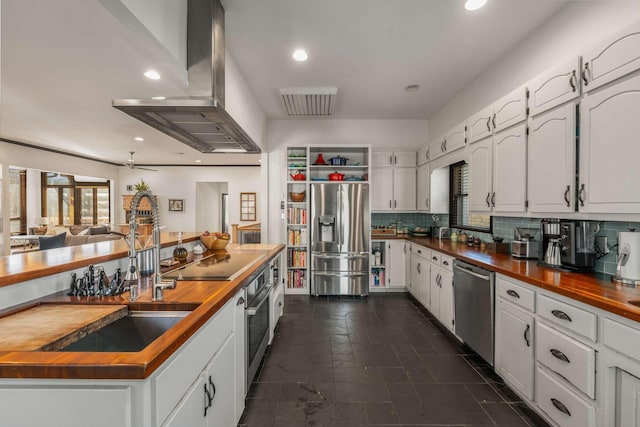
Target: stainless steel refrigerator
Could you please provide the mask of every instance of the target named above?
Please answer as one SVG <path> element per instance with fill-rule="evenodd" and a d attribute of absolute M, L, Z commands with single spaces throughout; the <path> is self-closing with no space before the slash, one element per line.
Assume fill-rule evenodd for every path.
<path fill-rule="evenodd" d="M 369 184 L 343 183 L 313 183 L 310 190 L 311 204 L 311 270 L 310 291 L 311 295 L 368 295 L 369 275 L 370 216 L 369 203 Z"/>

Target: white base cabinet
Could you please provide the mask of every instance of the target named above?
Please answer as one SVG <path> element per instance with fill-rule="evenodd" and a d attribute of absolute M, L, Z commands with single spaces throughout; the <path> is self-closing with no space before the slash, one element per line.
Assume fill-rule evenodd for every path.
<path fill-rule="evenodd" d="M 617 375 L 617 381 L 619 393 L 617 397 L 616 412 L 616 426 L 621 427 L 636 427 L 640 425 L 640 379 L 622 370 L 618 370 Z"/>
<path fill-rule="evenodd" d="M 430 299 L 431 295 L 429 285 L 430 264 L 426 257 L 428 250 L 419 246 L 413 246 L 413 249 L 411 253 L 411 293 L 422 305 L 428 308 L 430 303 Z"/>
<path fill-rule="evenodd" d="M 388 288 L 402 289 L 406 287 L 405 282 L 405 246 L 403 240 L 386 240 L 387 250 L 387 267 L 386 284 Z"/>

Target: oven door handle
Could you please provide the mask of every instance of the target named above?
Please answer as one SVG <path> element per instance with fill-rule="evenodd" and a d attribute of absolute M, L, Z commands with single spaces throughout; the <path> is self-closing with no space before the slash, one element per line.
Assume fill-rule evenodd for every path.
<path fill-rule="evenodd" d="M 252 316 L 256 315 L 258 311 L 265 302 L 268 301 L 270 292 L 271 292 L 272 285 L 266 285 L 261 292 L 261 293 L 265 294 L 260 298 L 260 301 L 255 305 L 250 306 L 246 309 L 246 313 L 248 316 Z"/>

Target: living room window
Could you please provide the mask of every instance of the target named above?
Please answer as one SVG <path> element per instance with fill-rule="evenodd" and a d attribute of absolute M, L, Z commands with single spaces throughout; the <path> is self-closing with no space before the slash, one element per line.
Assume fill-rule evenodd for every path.
<path fill-rule="evenodd" d="M 110 188 L 108 180 L 88 181 L 78 179 L 73 176 L 50 172 L 42 172 L 42 207 L 43 215 L 47 217 L 50 223 L 61 225 L 92 225 L 110 222 Z"/>
<path fill-rule="evenodd" d="M 10 234 L 27 234 L 26 207 L 26 169 L 10 168 L 9 169 L 9 184 Z"/>
<path fill-rule="evenodd" d="M 449 227 L 481 232 L 492 233 L 492 217 L 488 215 L 473 214 L 469 212 L 469 189 L 468 166 L 466 162 L 463 161 L 450 166 L 450 195 L 449 202 L 450 206 L 449 215 Z"/>

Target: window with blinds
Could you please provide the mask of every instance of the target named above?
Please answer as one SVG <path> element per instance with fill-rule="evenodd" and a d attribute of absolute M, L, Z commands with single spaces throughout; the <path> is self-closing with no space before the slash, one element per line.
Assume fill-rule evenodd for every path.
<path fill-rule="evenodd" d="M 449 227 L 491 233 L 492 231 L 492 217 L 489 215 L 483 215 L 473 214 L 469 212 L 469 188 L 468 165 L 465 161 L 450 165 L 450 174 Z"/>

